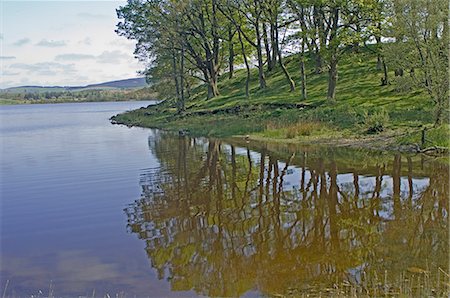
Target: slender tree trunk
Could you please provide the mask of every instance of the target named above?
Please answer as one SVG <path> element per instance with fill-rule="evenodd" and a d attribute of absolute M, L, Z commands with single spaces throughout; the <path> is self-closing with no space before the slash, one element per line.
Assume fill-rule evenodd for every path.
<path fill-rule="evenodd" d="M 183 113 L 185 110 L 185 105 L 184 86 L 184 57 L 185 53 L 184 50 L 184 46 L 182 45 L 181 51 L 181 55 L 180 60 L 181 58 L 180 67 L 180 91 L 180 99 L 178 111 L 179 113 Z"/>
<path fill-rule="evenodd" d="M 382 48 L 381 40 L 381 36 L 377 34 L 375 37 L 377 46 L 377 70 L 382 70 L 382 63 L 381 46 Z M 380 25 L 377 26 L 380 27 Z"/>
<path fill-rule="evenodd" d="M 177 102 L 177 112 L 180 112 L 179 106 L 180 98 L 180 88 L 179 84 L 177 68 L 176 53 L 175 49 L 172 49 L 172 66 L 173 78 L 175 85 L 176 96 Z"/>
<path fill-rule="evenodd" d="M 266 82 L 263 67 L 262 47 L 261 36 L 261 34 L 259 26 L 259 21 L 257 21 L 255 31 L 256 29 L 257 47 L 257 52 L 258 66 L 259 86 L 260 89 L 265 89 L 266 87 Z"/>
<path fill-rule="evenodd" d="M 338 64 L 338 49 L 336 45 L 334 45 L 334 39 L 336 38 L 339 18 L 339 8 L 334 8 L 332 13 L 333 15 L 330 38 L 328 49 L 330 52 L 329 71 L 328 82 L 328 86 L 327 99 L 334 101 L 335 99 L 336 88 L 338 76 L 337 66 Z"/>
<path fill-rule="evenodd" d="M 277 62 L 277 57 L 278 55 L 277 50 L 278 50 L 276 46 L 274 45 L 278 42 L 276 40 L 275 27 L 273 23 L 271 23 L 270 26 L 270 32 L 272 51 L 272 58 L 271 62 L 272 64 L 271 68 L 272 70 L 275 66 Z"/>
<path fill-rule="evenodd" d="M 384 58 L 382 56 L 382 65 L 383 71 L 382 86 L 389 85 L 388 72 L 387 66 Z"/>
<path fill-rule="evenodd" d="M 305 49 L 305 41 L 303 37 L 302 39 L 302 46 L 300 56 L 300 66 L 301 86 L 301 90 L 302 98 L 303 100 L 307 99 L 306 79 L 305 64 L 305 59 L 304 55 Z"/>
<path fill-rule="evenodd" d="M 269 40 L 267 36 L 269 34 L 267 31 L 266 25 L 267 24 L 263 23 L 263 33 L 264 43 L 266 55 L 267 71 L 272 71 L 273 67 L 271 53 L 270 49 Z"/>
<path fill-rule="evenodd" d="M 315 29 L 317 33 L 318 38 L 316 43 L 315 44 L 315 73 L 318 74 L 322 73 L 323 63 L 322 59 L 321 50 L 322 47 L 326 47 L 326 38 L 325 34 L 324 21 L 321 14 L 321 9 L 323 9 L 319 6 L 314 6 L 313 17 Z"/>
<path fill-rule="evenodd" d="M 307 31 L 304 12 L 304 8 L 302 6 L 300 12 L 300 13 L 302 33 L 301 50 L 300 55 L 300 60 L 301 90 L 302 98 L 304 101 L 307 97 L 306 82 L 305 59 L 305 43 L 307 42 L 306 37 L 306 31 Z"/>
<path fill-rule="evenodd" d="M 247 57 L 245 51 L 245 49 L 241 34 L 240 30 L 239 32 L 238 30 L 238 36 L 241 47 L 241 49 L 244 61 L 246 68 L 247 77 L 246 75 L 245 93 L 247 98 L 249 98 L 249 91 L 250 73 L 250 69 Z"/>
<path fill-rule="evenodd" d="M 278 58 L 279 64 L 289 84 L 290 88 L 290 92 L 293 92 L 295 89 L 295 84 L 290 75 L 287 69 L 284 65 L 282 60 L 282 56 L 281 51 L 279 48 L 279 42 L 278 44 L 279 37 L 279 33 L 277 23 L 275 23 L 276 27 L 276 41 L 277 39 L 276 45 L 278 54 Z"/>
<path fill-rule="evenodd" d="M 235 31 L 233 34 L 232 26 L 230 25 L 228 29 L 228 39 L 229 55 L 228 59 L 229 69 L 229 79 L 232 79 L 234 74 L 234 59 L 235 53 L 234 55 L 233 38 Z"/>

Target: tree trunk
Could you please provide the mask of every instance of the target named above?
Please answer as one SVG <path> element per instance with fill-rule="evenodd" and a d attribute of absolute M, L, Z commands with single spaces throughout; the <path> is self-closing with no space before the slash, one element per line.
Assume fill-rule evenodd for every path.
<path fill-rule="evenodd" d="M 233 40 L 234 32 L 233 34 L 231 24 L 228 29 L 228 37 L 229 55 L 228 59 L 229 67 L 229 79 L 232 79 L 234 74 L 234 58 L 235 54 L 234 53 Z"/>
<path fill-rule="evenodd" d="M 179 114 L 180 110 L 179 108 L 180 96 L 180 89 L 178 77 L 177 68 L 176 53 L 175 49 L 172 49 L 172 66 L 173 78 L 175 85 L 176 96 L 177 102 L 177 111 Z"/>
<path fill-rule="evenodd" d="M 180 97 L 178 111 L 180 114 L 184 112 L 185 111 L 185 107 L 184 88 L 184 46 L 182 46 L 181 51 L 180 74 Z"/>
<path fill-rule="evenodd" d="M 273 67 L 271 54 L 270 49 L 269 41 L 267 36 L 268 32 L 267 31 L 266 25 L 267 24 L 263 23 L 263 33 L 264 43 L 266 55 L 267 67 L 267 71 L 272 71 Z M 273 44 L 272 45 L 273 47 Z"/>
<path fill-rule="evenodd" d="M 380 52 L 381 50 L 381 38 L 378 34 L 375 36 L 377 47 L 377 70 L 382 70 L 382 56 Z"/>
<path fill-rule="evenodd" d="M 258 68 L 259 82 L 259 88 L 261 89 L 265 89 L 266 87 L 265 74 L 264 76 L 263 63 L 262 50 L 261 33 L 259 27 L 259 22 L 256 22 L 256 27 L 257 49 Z"/>
<path fill-rule="evenodd" d="M 301 88 L 302 100 L 304 100 L 307 98 L 306 81 L 305 60 L 305 44 L 307 40 L 306 36 L 307 28 L 305 20 L 304 8 L 302 7 L 301 6 L 300 15 L 300 19 L 302 31 L 301 51 L 300 54 L 300 62 Z M 317 59 L 316 61 L 316 69 L 317 67 Z"/>
<path fill-rule="evenodd" d="M 219 95 L 220 94 L 218 90 L 217 82 L 217 78 L 210 78 L 208 82 L 208 92 L 207 99 L 210 99 Z"/>
<path fill-rule="evenodd" d="M 322 7 L 320 6 L 315 5 L 314 7 L 313 16 L 314 25 L 318 35 L 318 39 L 315 45 L 316 45 L 315 50 L 315 58 L 316 62 L 315 67 L 315 73 L 318 74 L 322 73 L 323 63 L 322 59 L 321 50 L 322 47 L 326 47 L 326 37 L 324 25 L 324 21 L 321 13 Z"/>
<path fill-rule="evenodd" d="M 250 73 L 250 69 L 247 57 L 245 51 L 245 49 L 241 34 L 241 33 L 242 32 L 238 31 L 238 36 L 241 47 L 241 49 L 244 61 L 246 68 L 247 75 L 246 78 L 245 93 L 247 98 L 249 98 L 249 91 Z"/>
<path fill-rule="evenodd" d="M 306 80 L 305 63 L 304 61 L 305 43 L 304 39 L 302 37 L 302 46 L 300 56 L 300 66 L 301 84 L 301 88 L 302 100 L 306 100 L 307 98 Z"/>
<path fill-rule="evenodd" d="M 272 64 L 271 68 L 272 70 L 275 66 L 277 62 L 277 57 L 278 55 L 277 50 L 278 50 L 276 46 L 275 45 L 277 41 L 276 42 L 276 37 L 274 24 L 270 24 L 270 32 L 272 51 L 272 58 L 271 62 Z"/>
<path fill-rule="evenodd" d="M 388 75 L 388 71 L 386 63 L 384 59 L 385 58 L 380 59 L 382 60 L 383 75 L 382 82 L 382 86 L 388 85 L 389 83 Z"/>
<path fill-rule="evenodd" d="M 334 44 L 334 40 L 337 36 L 337 31 L 339 23 L 339 8 L 334 8 L 332 13 L 333 17 L 331 27 L 330 39 L 329 41 L 328 50 L 330 54 L 329 69 L 328 83 L 328 87 L 327 98 L 330 100 L 334 101 L 335 99 L 336 88 L 338 76 L 337 70 L 338 58 L 338 50 L 337 45 Z"/>
<path fill-rule="evenodd" d="M 275 28 L 276 34 L 276 45 L 275 45 L 277 48 L 278 58 L 279 64 L 289 84 L 290 88 L 290 92 L 293 92 L 295 89 L 295 84 L 290 75 L 288 71 L 284 65 L 282 61 L 281 49 L 280 51 L 279 46 L 278 39 L 279 41 L 279 35 L 277 23 L 275 23 L 276 29 Z"/>
<path fill-rule="evenodd" d="M 335 56 L 337 55 L 333 54 L 332 55 L 330 62 L 329 72 L 328 81 L 328 87 L 327 98 L 330 100 L 334 101 L 335 99 L 336 88 L 338 76 L 337 69 L 337 60 Z"/>
<path fill-rule="evenodd" d="M 434 127 L 437 127 L 442 124 L 443 121 L 442 120 L 443 113 L 445 109 L 443 103 L 443 102 L 447 100 L 447 98 L 444 99 L 444 100 L 437 98 L 435 98 L 435 118 Z"/>

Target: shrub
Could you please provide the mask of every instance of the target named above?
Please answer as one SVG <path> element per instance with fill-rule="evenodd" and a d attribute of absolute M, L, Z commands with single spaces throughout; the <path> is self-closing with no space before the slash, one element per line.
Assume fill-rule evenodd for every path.
<path fill-rule="evenodd" d="M 319 131 L 323 129 L 324 125 L 319 122 L 310 122 L 312 121 L 306 122 L 303 121 L 296 123 L 293 125 L 287 127 L 286 130 L 286 138 L 294 138 L 298 136 L 309 136 L 313 134 L 315 132 Z"/>
<path fill-rule="evenodd" d="M 364 124 L 367 130 L 367 133 L 374 134 L 384 131 L 389 121 L 389 116 L 387 112 L 383 109 L 379 109 L 370 113 L 366 111 L 364 115 Z"/>
<path fill-rule="evenodd" d="M 331 124 L 331 126 L 335 127 L 344 128 L 351 128 L 364 122 L 364 111 L 360 108 L 356 107 L 352 107 L 348 105 L 343 105 L 337 106 L 326 107 L 319 109 L 315 109 L 310 112 L 308 118 L 314 121 L 318 121 Z"/>

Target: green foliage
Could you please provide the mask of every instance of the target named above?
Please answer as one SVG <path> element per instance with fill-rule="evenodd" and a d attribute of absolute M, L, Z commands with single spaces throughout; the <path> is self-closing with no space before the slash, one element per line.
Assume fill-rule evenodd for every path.
<path fill-rule="evenodd" d="M 425 99 L 427 95 L 423 90 L 414 89 L 409 92 L 398 93 L 393 85 L 380 87 L 379 80 L 381 73 L 376 70 L 376 57 L 374 52 L 369 49 L 354 53 L 349 53 L 342 58 L 340 66 L 340 83 L 338 87 L 338 100 L 334 103 L 327 103 L 324 92 L 327 83 L 326 74 L 314 74 L 313 56 L 307 55 L 309 98 L 301 101 L 299 92 L 290 92 L 280 68 L 276 67 L 267 77 L 268 89 L 259 92 L 256 69 L 252 69 L 252 79 L 250 83 L 251 95 L 250 99 L 244 98 L 245 70 L 238 70 L 230 80 L 225 73 L 220 79 L 219 84 L 223 94 L 212 100 L 204 100 L 204 86 L 193 87 L 191 99 L 186 103 L 186 113 L 184 117 L 173 116 L 175 109 L 172 101 L 166 101 L 155 107 L 126 113 L 116 117 L 117 121 L 127 124 L 162 128 L 172 130 L 189 129 L 191 134 L 227 137 L 228 136 L 257 133 L 267 138 L 284 139 L 291 137 L 291 141 L 307 138 L 350 136 L 359 136 L 367 134 L 369 120 L 375 123 L 380 120 L 384 129 L 389 124 L 389 131 L 402 131 L 422 125 L 429 125 L 433 123 L 433 104 Z M 285 58 L 287 68 L 294 74 L 293 78 L 298 82 L 299 74 L 294 72 L 297 66 L 298 56 L 293 55 Z M 300 127 L 295 128 L 297 123 L 321 123 L 320 127 L 308 126 L 316 130 L 308 129 L 302 132 Z M 241 111 L 236 114 L 220 113 L 212 114 L 212 111 L 231 109 L 239 106 Z M 289 105 L 291 104 L 305 104 L 304 108 L 274 107 L 270 105 Z M 289 134 L 288 127 L 294 127 Z M 198 112 L 206 113 L 198 116 Z M 388 110 L 389 119 L 386 115 Z"/>
<path fill-rule="evenodd" d="M 329 125 L 344 129 L 354 127 L 362 123 L 364 118 L 364 109 L 360 107 L 354 107 L 347 104 L 340 105 L 327 105 L 319 109 L 315 109 L 309 113 L 309 117 L 314 120 L 321 121 L 329 124 Z"/>
<path fill-rule="evenodd" d="M 426 91 L 434 107 L 434 121 L 439 125 L 445 118 L 445 114 L 448 109 L 449 85 L 449 55 L 448 47 L 449 41 L 448 16 L 449 10 L 448 1 L 442 0 L 397 0 L 390 2 L 387 10 L 390 22 L 390 37 L 396 41 L 387 44 L 384 51 L 387 61 L 393 68 L 398 70 L 405 75 L 397 79 L 397 87 L 399 91 L 408 91 L 414 88 L 421 88 Z"/>
<path fill-rule="evenodd" d="M 372 134 L 380 133 L 380 132 L 384 131 L 389 121 L 389 116 L 385 109 L 381 108 L 382 109 L 376 109 L 372 112 L 365 111 L 364 116 L 364 123 L 367 133 Z"/>
<path fill-rule="evenodd" d="M 446 124 L 436 127 L 430 127 L 426 129 L 425 136 L 425 142 L 424 147 L 439 146 L 446 147 L 450 147 L 450 124 Z M 410 131 L 407 133 L 398 140 L 399 144 L 414 144 L 421 145 L 422 137 L 422 132 L 425 127 L 421 127 Z"/>
<path fill-rule="evenodd" d="M 75 101 L 79 102 L 120 101 L 143 100 L 149 100 L 156 99 L 157 95 L 153 87 L 147 87 L 149 88 L 133 89 L 124 89 L 98 90 L 92 89 L 77 91 L 55 91 L 35 92 L 33 93 L 29 92 L 1 93 L 1 95 L 6 101 L 2 101 L 5 103 L 46 103 L 69 102 Z"/>

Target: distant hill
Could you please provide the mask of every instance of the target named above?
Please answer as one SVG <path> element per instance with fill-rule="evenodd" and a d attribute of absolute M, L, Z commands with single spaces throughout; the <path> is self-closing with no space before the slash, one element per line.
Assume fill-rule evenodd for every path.
<path fill-rule="evenodd" d="M 12 87 L 4 89 L 0 89 L 0 93 L 32 93 L 55 92 L 72 91 L 72 92 L 88 90 L 103 90 L 126 89 L 134 89 L 141 88 L 150 86 L 146 82 L 146 78 L 133 78 L 129 79 L 119 80 L 95 84 L 92 84 L 84 86 L 24 86 Z"/>

